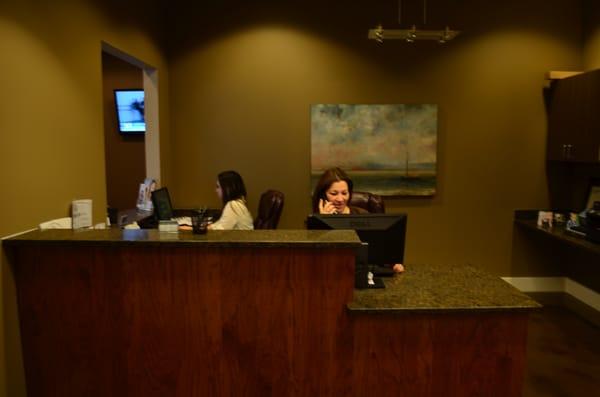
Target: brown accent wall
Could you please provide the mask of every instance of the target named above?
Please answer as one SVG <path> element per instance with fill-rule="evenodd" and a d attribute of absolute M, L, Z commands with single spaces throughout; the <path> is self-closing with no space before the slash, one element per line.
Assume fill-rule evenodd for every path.
<path fill-rule="evenodd" d="M 80 197 L 93 199 L 94 222 L 103 222 L 106 215 L 106 195 L 102 90 L 101 41 L 105 41 L 157 68 L 159 72 L 161 139 L 166 139 L 162 148 L 168 148 L 168 116 L 166 103 L 168 99 L 166 61 L 160 49 L 161 19 L 162 13 L 155 0 L 120 3 L 91 0 L 72 2 L 41 2 L 9 0 L 0 2 L 0 177 L 2 184 L 0 203 L 0 237 L 36 227 L 42 221 L 69 215 L 69 202 Z M 0 251 L 0 396 L 24 396 L 25 392 L 13 275 L 5 257 Z M 168 170 L 168 152 L 163 154 L 163 163 Z"/>
<path fill-rule="evenodd" d="M 124 135 L 119 133 L 114 94 L 114 89 L 143 89 L 143 78 L 141 69 L 107 53 L 102 53 L 103 95 L 104 123 L 105 161 L 106 176 L 107 206 L 121 210 L 135 208 L 139 184 L 143 181 L 146 175 L 145 158 L 145 144 L 144 135 Z"/>
<path fill-rule="evenodd" d="M 381 22 L 387 27 L 398 27 L 396 2 L 262 2 L 248 6 L 241 2 L 204 5 L 195 9 L 173 10 L 172 21 L 179 27 L 170 31 L 169 49 L 171 100 L 173 160 L 172 192 L 177 205 L 218 205 L 213 186 L 218 171 L 236 168 L 247 181 L 250 209 L 255 215 L 259 193 L 271 187 L 285 192 L 286 201 L 280 225 L 284 228 L 301 228 L 310 208 L 310 105 L 320 103 L 438 103 L 439 109 L 438 156 L 438 192 L 434 198 L 416 199 L 398 198 L 386 199 L 387 212 L 408 212 L 406 263 L 473 263 L 499 275 L 511 275 L 513 210 L 523 208 L 545 208 L 548 204 L 545 170 L 546 121 L 542 93 L 545 73 L 550 70 L 568 70 L 581 68 L 581 3 L 564 0 L 507 1 L 491 3 L 476 0 L 429 2 L 427 28 L 441 28 L 447 24 L 463 32 L 453 41 L 441 46 L 434 42 L 405 43 L 396 40 L 379 44 L 367 39 L 367 30 Z M 413 18 L 418 25 L 422 20 L 418 13 Z"/>

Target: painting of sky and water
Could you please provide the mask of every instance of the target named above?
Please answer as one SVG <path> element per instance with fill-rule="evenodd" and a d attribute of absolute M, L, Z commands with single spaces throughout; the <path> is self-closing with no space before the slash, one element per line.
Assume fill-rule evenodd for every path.
<path fill-rule="evenodd" d="M 374 193 L 386 196 L 430 196 L 435 194 L 436 190 L 437 118 L 437 104 L 381 104 L 375 105 L 353 104 L 319 104 L 311 106 L 311 179 L 313 188 L 324 169 L 337 166 L 348 172 L 354 183 L 354 190 Z"/>

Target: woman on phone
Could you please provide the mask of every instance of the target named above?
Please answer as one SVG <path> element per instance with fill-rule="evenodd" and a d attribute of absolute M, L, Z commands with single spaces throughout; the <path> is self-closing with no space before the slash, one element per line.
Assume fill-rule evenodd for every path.
<path fill-rule="evenodd" d="M 326 170 L 320 178 L 315 187 L 312 200 L 313 208 L 313 213 L 326 214 L 354 214 L 367 213 L 367 211 L 360 208 L 348 205 L 352 196 L 353 182 L 345 172 L 338 167 L 334 167 Z M 404 271 L 404 266 L 399 263 L 393 265 L 393 270 L 398 273 Z"/>
<path fill-rule="evenodd" d="M 337 166 L 326 170 L 322 175 L 316 185 L 312 198 L 313 212 L 323 214 L 350 214 L 367 213 L 366 210 L 348 205 L 352 195 L 353 183 L 347 174 Z"/>

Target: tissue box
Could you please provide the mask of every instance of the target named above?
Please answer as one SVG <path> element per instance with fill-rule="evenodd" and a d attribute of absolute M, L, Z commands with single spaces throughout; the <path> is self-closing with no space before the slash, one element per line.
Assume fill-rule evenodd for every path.
<path fill-rule="evenodd" d="M 82 199 L 80 200 L 73 200 L 71 209 L 72 211 L 72 229 L 87 228 L 92 227 L 92 199 Z"/>

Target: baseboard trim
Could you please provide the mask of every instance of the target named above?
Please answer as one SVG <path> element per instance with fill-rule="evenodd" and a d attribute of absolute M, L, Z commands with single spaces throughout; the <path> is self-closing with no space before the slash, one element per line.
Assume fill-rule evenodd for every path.
<path fill-rule="evenodd" d="M 583 317 L 596 324 L 600 324 L 600 293 L 586 287 L 567 277 L 503 277 L 501 278 L 524 293 L 531 293 L 532 295 L 549 296 L 556 294 L 562 295 L 562 298 L 557 300 L 564 306 L 576 312 Z"/>
<path fill-rule="evenodd" d="M 565 292 L 565 277 L 502 277 L 502 279 L 523 292 Z"/>
<path fill-rule="evenodd" d="M 565 283 L 565 292 L 569 295 L 591 307 L 597 311 L 600 311 L 600 293 L 586 287 L 574 281 L 569 278 L 566 278 Z"/>

